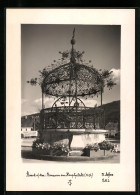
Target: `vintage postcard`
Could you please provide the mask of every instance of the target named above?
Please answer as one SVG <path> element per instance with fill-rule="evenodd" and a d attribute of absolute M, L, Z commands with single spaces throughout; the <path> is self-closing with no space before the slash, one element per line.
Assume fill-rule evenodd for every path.
<path fill-rule="evenodd" d="M 135 9 L 6 9 L 6 16 L 6 114 L 6 191 L 135 191 Z"/>

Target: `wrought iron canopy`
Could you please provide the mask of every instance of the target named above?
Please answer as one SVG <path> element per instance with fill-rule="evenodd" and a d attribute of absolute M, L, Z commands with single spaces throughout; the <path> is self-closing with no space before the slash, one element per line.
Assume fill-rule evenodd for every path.
<path fill-rule="evenodd" d="M 67 64 L 65 64 L 55 69 L 48 73 L 48 74 L 44 79 L 43 83 L 44 93 L 47 94 L 54 96 L 74 96 L 76 92 L 77 94 L 77 96 L 82 96 L 94 94 L 94 95 L 101 90 L 98 82 L 98 78 L 99 78 L 98 72 L 96 69 L 89 67 L 85 65 L 74 62 L 70 62 Z"/>

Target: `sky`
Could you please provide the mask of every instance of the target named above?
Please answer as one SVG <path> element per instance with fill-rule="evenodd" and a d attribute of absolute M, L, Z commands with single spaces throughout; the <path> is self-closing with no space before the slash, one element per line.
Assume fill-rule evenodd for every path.
<path fill-rule="evenodd" d="M 114 101 L 120 100 L 120 44 L 121 34 L 120 36 L 121 28 L 119 25 L 59 25 L 37 24 L 22 24 L 21 27 L 21 99 L 21 114 L 22 116 L 39 112 L 41 109 L 41 90 L 40 86 L 32 86 L 26 82 L 32 78 L 39 77 L 39 70 L 42 70 L 44 68 L 48 69 L 53 60 L 57 60 L 61 58 L 59 51 L 63 51 L 70 50 L 71 46 L 70 41 L 72 37 L 73 30 L 75 27 L 75 37 L 76 43 L 73 47 L 78 51 L 85 51 L 83 58 L 87 63 L 90 59 L 94 68 L 101 69 L 113 70 L 112 79 L 118 84 L 111 90 L 105 89 L 103 96 L 103 104 L 105 104 Z M 88 100 L 82 99 L 86 106 L 93 107 L 95 104 L 100 105 L 100 96 Z M 56 98 L 45 97 L 45 106 L 50 108 L 56 99 Z"/>

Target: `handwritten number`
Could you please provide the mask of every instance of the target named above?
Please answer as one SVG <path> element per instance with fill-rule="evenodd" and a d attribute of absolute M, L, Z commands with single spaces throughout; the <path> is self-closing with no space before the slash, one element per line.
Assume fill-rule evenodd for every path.
<path fill-rule="evenodd" d="M 71 187 L 72 184 L 72 180 L 69 180 L 68 183 Z"/>

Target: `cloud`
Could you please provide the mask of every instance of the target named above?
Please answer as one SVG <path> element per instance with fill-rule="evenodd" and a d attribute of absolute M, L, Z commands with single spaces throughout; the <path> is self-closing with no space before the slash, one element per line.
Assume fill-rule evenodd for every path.
<path fill-rule="evenodd" d="M 55 100 L 53 100 L 55 99 L 51 97 L 49 98 L 50 97 L 45 97 L 44 101 L 45 107 L 52 107 L 53 104 Z M 34 99 L 33 104 L 34 106 L 41 109 L 42 107 L 42 98 L 39 98 L 35 100 Z"/>
<path fill-rule="evenodd" d="M 82 100 L 86 107 L 93 107 L 97 104 L 97 100 L 89 99 L 86 100 L 81 98 L 81 100 Z"/>
<path fill-rule="evenodd" d="M 34 101 L 23 99 L 21 101 L 21 115 L 23 116 L 30 115 L 31 114 L 40 112 L 41 106 L 40 108 L 35 106 L 35 105 Z"/>
<path fill-rule="evenodd" d="M 96 103 L 97 105 L 97 101 L 92 99 L 88 99 L 86 100 L 81 98 L 81 99 L 87 108 L 88 107 L 94 107 L 95 105 Z M 51 98 L 47 97 L 46 96 L 44 103 L 45 103 L 45 107 L 48 108 L 48 107 L 52 107 L 53 104 L 56 100 L 56 98 L 50 97 Z M 41 108 L 42 106 L 42 98 L 41 98 L 34 100 L 34 102 L 33 103 L 36 108 Z M 57 106 L 63 106 L 61 104 L 61 100 L 57 102 L 56 101 Z M 75 104 L 74 103 L 73 101 L 71 105 Z"/>
<path fill-rule="evenodd" d="M 120 69 L 114 69 L 114 68 L 109 71 L 113 71 L 112 74 L 112 78 L 115 83 L 118 84 L 120 83 Z"/>
<path fill-rule="evenodd" d="M 42 98 L 37 98 L 39 99 L 36 99 L 32 101 L 22 101 L 25 102 L 23 106 L 22 104 L 22 111 L 21 115 L 24 116 L 36 113 L 39 113 L 42 108 Z M 86 107 L 94 107 L 95 105 L 96 103 L 97 105 L 97 100 L 89 99 L 85 100 L 84 98 L 79 98 L 82 100 Z M 53 103 L 58 99 L 53 97 L 48 98 L 50 97 L 45 97 L 45 108 L 48 108 L 52 107 Z M 61 102 L 63 101 L 61 100 L 56 103 L 58 107 L 59 106 L 62 106 Z M 71 105 L 73 106 L 75 102 L 74 100 Z M 68 104 L 69 103 L 65 104 L 68 105 Z M 68 102 L 67 100 L 66 102 Z"/>
<path fill-rule="evenodd" d="M 23 112 L 22 111 L 21 116 L 24 116 L 32 114 L 32 113 L 27 112 Z"/>
<path fill-rule="evenodd" d="M 42 98 L 37 98 L 39 99 L 36 99 L 32 101 L 30 101 L 32 100 L 28 101 L 24 99 L 22 99 L 21 112 L 22 110 L 21 115 L 23 116 L 32 114 L 37 113 L 39 113 L 41 111 L 42 107 Z M 47 108 L 52 107 L 53 104 L 55 100 L 53 99 L 55 98 L 51 98 L 47 97 L 45 99 L 45 107 Z"/>
<path fill-rule="evenodd" d="M 23 99 L 25 98 L 21 99 L 21 104 L 25 104 L 23 103 L 27 102 L 27 99 Z"/>

